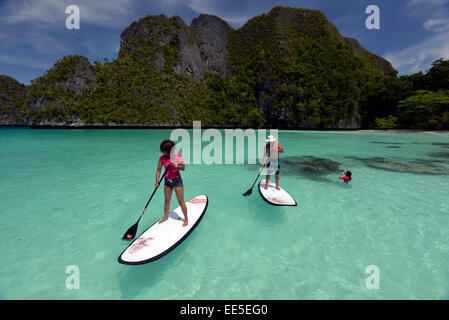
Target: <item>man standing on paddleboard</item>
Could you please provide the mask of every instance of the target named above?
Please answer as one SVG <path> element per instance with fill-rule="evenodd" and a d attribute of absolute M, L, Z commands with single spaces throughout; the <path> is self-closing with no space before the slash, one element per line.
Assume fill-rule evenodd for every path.
<path fill-rule="evenodd" d="M 187 208 L 184 201 L 184 189 L 182 179 L 179 170 L 185 171 L 185 165 L 181 155 L 174 152 L 175 143 L 170 140 L 165 140 L 160 144 L 160 149 L 163 154 L 159 159 L 156 176 L 156 182 L 155 187 L 158 188 L 162 166 L 163 164 L 166 170 L 164 185 L 165 204 L 164 205 L 164 217 L 157 223 L 162 223 L 167 220 L 169 211 L 172 194 L 174 190 L 184 216 L 184 220 L 183 227 L 187 226 L 188 224 Z"/>
<path fill-rule="evenodd" d="M 276 141 L 276 138 L 270 134 L 266 140 L 267 144 L 264 151 L 263 165 L 262 168 L 267 167 L 267 171 L 265 189 L 267 191 L 269 183 L 271 174 L 275 174 L 276 188 L 278 190 L 280 190 L 279 186 L 280 170 L 280 163 L 279 154 L 284 152 L 283 148 L 279 141 Z"/>

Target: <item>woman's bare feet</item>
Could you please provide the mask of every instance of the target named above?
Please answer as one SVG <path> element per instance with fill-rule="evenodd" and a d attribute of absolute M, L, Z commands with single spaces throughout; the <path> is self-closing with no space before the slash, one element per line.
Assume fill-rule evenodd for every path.
<path fill-rule="evenodd" d="M 158 224 L 165 222 L 167 219 L 168 221 L 168 216 L 164 216 L 164 218 L 159 221 Z"/>

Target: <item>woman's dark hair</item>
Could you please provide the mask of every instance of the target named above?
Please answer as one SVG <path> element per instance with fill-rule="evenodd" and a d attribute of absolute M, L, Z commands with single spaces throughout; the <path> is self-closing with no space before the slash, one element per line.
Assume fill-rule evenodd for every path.
<path fill-rule="evenodd" d="M 175 144 L 173 141 L 169 140 L 165 140 L 161 143 L 160 148 L 161 152 L 166 153 L 171 152 Z"/>
<path fill-rule="evenodd" d="M 351 171 L 347 171 L 346 174 L 346 176 L 351 177 L 352 175 Z"/>

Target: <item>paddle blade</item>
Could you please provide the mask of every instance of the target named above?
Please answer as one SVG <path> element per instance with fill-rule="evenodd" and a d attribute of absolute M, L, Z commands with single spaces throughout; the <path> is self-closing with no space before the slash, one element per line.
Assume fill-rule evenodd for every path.
<path fill-rule="evenodd" d="M 137 232 L 138 222 L 137 222 L 127 230 L 127 231 L 122 238 L 124 240 L 129 240 L 127 241 L 133 240 Z"/>
<path fill-rule="evenodd" d="M 250 189 L 243 194 L 243 196 L 248 196 L 252 194 L 252 188 Z"/>

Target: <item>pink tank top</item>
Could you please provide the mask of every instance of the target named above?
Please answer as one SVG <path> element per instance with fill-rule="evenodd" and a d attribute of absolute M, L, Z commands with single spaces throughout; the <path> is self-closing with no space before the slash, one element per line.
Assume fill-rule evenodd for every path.
<path fill-rule="evenodd" d="M 163 155 L 161 156 L 159 160 L 164 166 L 167 171 L 165 178 L 169 179 L 173 179 L 181 177 L 179 170 L 174 167 L 169 165 L 170 161 L 170 160 L 175 164 L 177 165 L 182 161 L 182 157 L 179 153 L 174 153 L 171 155 L 171 160 L 170 158 L 169 156 Z"/>

